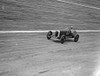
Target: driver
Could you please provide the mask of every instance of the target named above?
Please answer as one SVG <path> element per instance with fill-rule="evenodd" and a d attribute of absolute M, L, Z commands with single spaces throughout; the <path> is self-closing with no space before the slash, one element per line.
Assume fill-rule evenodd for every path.
<path fill-rule="evenodd" d="M 64 30 L 66 30 L 68 34 L 72 33 L 73 29 L 74 31 L 73 26 L 69 26 L 71 27 L 68 27 Z"/>
<path fill-rule="evenodd" d="M 72 25 L 70 28 L 70 33 L 74 33 L 75 30 L 74 29 Z"/>

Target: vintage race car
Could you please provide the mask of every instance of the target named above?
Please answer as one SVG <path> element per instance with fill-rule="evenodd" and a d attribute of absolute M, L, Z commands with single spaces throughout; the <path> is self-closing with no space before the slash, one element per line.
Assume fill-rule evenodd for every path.
<path fill-rule="evenodd" d="M 52 31 L 48 31 L 47 36 L 48 41 L 49 40 L 53 37 L 56 37 L 54 38 L 59 39 L 62 44 L 69 38 L 74 38 L 74 42 L 77 42 L 79 39 L 79 35 L 76 31 L 75 29 L 73 32 L 71 31 L 62 30 L 58 31 L 60 30 L 53 32 Z"/>

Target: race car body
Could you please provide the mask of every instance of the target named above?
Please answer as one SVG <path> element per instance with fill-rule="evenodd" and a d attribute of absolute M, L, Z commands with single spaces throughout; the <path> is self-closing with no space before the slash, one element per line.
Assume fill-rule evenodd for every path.
<path fill-rule="evenodd" d="M 75 31 L 77 30 L 59 30 L 55 32 L 54 31 L 54 35 L 53 32 L 51 31 L 50 30 L 47 34 L 47 39 L 49 40 L 54 36 L 55 38 L 60 40 L 62 44 L 66 41 L 66 39 L 70 38 L 74 38 L 74 42 L 77 42 L 79 39 L 79 34 Z"/>

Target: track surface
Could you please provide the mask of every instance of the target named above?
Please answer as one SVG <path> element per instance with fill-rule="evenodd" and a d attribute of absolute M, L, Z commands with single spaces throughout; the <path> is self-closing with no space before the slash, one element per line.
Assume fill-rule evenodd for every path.
<path fill-rule="evenodd" d="M 79 42 L 76 43 L 71 40 L 67 40 L 64 44 L 60 44 L 60 42 L 59 41 L 54 39 L 50 40 L 50 41 L 46 39 L 46 33 L 27 33 L 29 34 L 22 33 L 20 33 L 15 34 L 0 34 L 0 76 L 99 76 L 99 71 L 100 63 L 99 65 L 100 57 L 100 33 L 78 33 L 80 34 L 80 38 Z"/>
<path fill-rule="evenodd" d="M 80 38 L 79 42 L 76 43 L 71 40 L 67 40 L 64 44 L 60 44 L 60 42 L 59 41 L 54 39 L 50 40 L 50 41 L 46 39 L 46 33 L 42 33 L 22 32 L 15 32 L 15 30 L 20 30 L 18 31 L 25 30 L 40 30 L 38 29 L 45 30 L 51 30 L 49 29 L 57 30 L 66 28 L 68 26 L 72 25 L 78 30 L 100 30 L 100 1 L 98 0 L 58 0 L 8 0 L 0 0 L 0 31 L 5 31 L 0 33 L 0 76 L 100 76 L 100 33 L 78 33 L 80 34 Z M 6 30 L 10 31 L 14 30 L 14 32 L 5 32 Z"/>
<path fill-rule="evenodd" d="M 94 9 L 100 10 L 100 8 L 98 7 L 93 6 L 89 5 L 82 4 L 71 1 L 63 0 L 58 0 L 58 1 L 70 4 L 74 5 L 73 4 L 75 5 L 84 7 Z"/>
<path fill-rule="evenodd" d="M 60 1 L 56 0 L 0 0 L 0 30 L 4 31 L 7 30 L 39 30 L 37 29 L 46 30 L 52 30 L 50 29 L 57 30 L 62 29 L 66 28 L 66 27 L 71 25 L 75 27 L 76 29 L 81 30 L 100 30 L 100 1 L 98 0 L 58 0 Z"/>

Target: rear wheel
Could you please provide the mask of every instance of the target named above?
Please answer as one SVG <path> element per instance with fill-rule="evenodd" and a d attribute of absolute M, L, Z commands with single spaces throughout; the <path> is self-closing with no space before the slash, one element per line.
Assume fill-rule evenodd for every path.
<path fill-rule="evenodd" d="M 79 39 L 79 35 L 77 34 L 74 38 L 74 42 L 77 42 Z"/>
<path fill-rule="evenodd" d="M 52 33 L 52 31 L 49 31 L 47 34 L 47 38 L 48 40 L 51 39 Z"/>
<path fill-rule="evenodd" d="M 63 44 L 64 43 L 66 39 L 64 35 L 61 37 L 61 43 Z"/>

